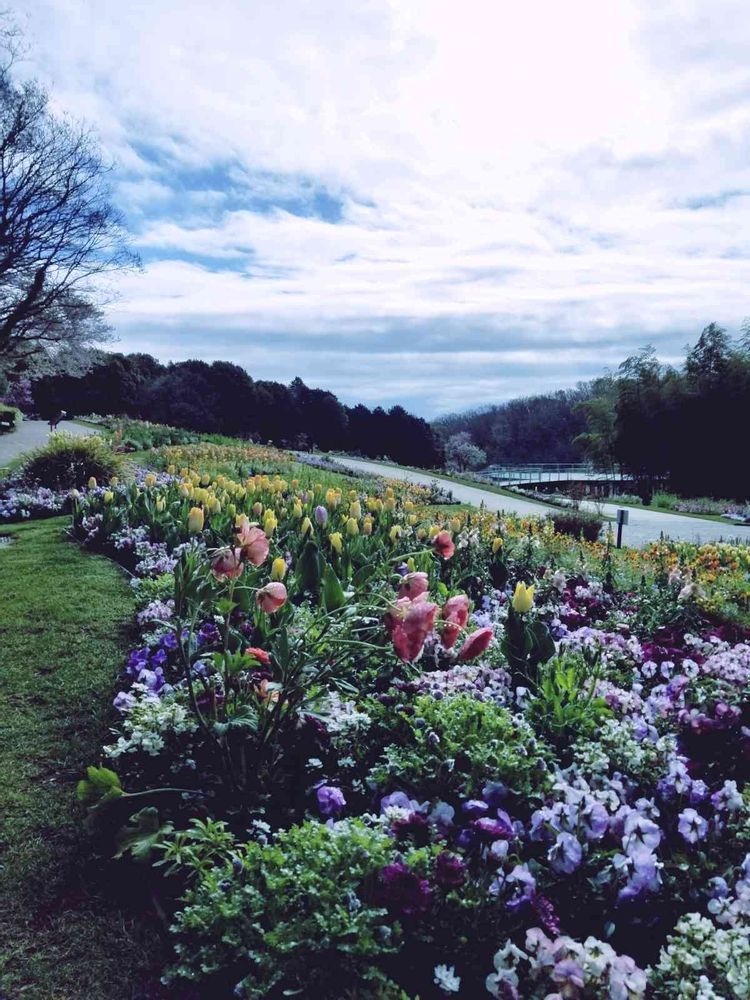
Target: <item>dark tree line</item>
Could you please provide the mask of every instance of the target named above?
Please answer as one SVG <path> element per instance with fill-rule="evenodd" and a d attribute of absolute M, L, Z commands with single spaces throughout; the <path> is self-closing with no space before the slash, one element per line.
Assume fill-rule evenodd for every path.
<path fill-rule="evenodd" d="M 586 430 L 586 418 L 578 406 L 591 396 L 591 388 L 585 384 L 575 389 L 516 399 L 490 407 L 444 417 L 435 422 L 435 428 L 444 441 L 461 432 L 467 432 L 474 444 L 484 450 L 489 464 L 566 463 L 581 461 L 583 448 L 574 440 Z"/>
<path fill-rule="evenodd" d="M 273 381 L 253 380 L 244 369 L 232 363 L 191 360 L 164 365 L 147 354 L 101 353 L 98 364 L 82 376 L 58 375 L 41 378 L 33 386 L 34 404 L 40 415 L 46 418 L 64 409 L 70 416 L 90 413 L 123 415 L 208 433 L 221 433 L 299 449 L 344 450 L 374 458 L 387 457 L 404 464 L 433 468 L 441 463 L 439 443 L 429 424 L 399 407 L 369 409 L 362 405 L 347 408 L 331 392 L 307 387 L 298 377 L 289 386 Z"/>
<path fill-rule="evenodd" d="M 686 496 L 704 495 L 742 500 L 750 496 L 750 336 L 734 343 L 722 328 L 712 323 L 704 329 L 695 345 L 687 351 L 684 363 L 678 368 L 660 364 L 651 347 L 624 361 L 614 376 L 595 382 L 596 394 L 582 408 L 589 426 L 579 441 L 590 457 L 603 466 L 619 464 L 638 479 L 640 492 L 646 496 L 657 486 L 664 486 Z"/>

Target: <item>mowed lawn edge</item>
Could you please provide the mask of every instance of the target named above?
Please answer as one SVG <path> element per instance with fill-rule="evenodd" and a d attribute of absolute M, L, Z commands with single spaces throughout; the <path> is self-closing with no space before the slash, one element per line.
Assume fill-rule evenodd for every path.
<path fill-rule="evenodd" d="M 94 840 L 82 826 L 83 811 L 74 798 L 75 785 L 86 765 L 99 762 L 112 718 L 113 681 L 123 661 L 135 602 L 124 572 L 106 558 L 86 553 L 63 534 L 68 519 L 62 517 L 3 528 L 15 540 L 0 547 L 0 906 L 0 995 L 9 1000 L 116 1000 L 159 995 L 158 978 L 166 950 L 154 922 L 118 905 L 106 858 L 94 857 Z"/>

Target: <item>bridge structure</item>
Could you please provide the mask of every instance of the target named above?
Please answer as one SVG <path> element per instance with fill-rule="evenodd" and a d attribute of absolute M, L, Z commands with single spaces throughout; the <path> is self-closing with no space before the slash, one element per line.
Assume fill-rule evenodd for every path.
<path fill-rule="evenodd" d="M 597 470 L 591 464 L 542 463 L 523 465 L 491 465 L 479 473 L 480 477 L 497 485 L 514 486 L 532 490 L 549 491 L 568 488 L 573 484 L 583 488 L 584 492 L 600 495 L 615 492 L 624 492 L 634 487 L 634 480 L 618 468 L 607 471 Z"/>

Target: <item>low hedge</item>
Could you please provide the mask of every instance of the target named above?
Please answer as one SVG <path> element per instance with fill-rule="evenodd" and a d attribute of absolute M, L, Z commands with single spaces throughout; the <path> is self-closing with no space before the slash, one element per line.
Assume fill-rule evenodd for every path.
<path fill-rule="evenodd" d="M 592 512 L 576 509 L 561 509 L 548 513 L 547 518 L 553 525 L 556 532 L 569 535 L 577 539 L 582 536 L 586 540 L 592 542 L 597 540 L 601 532 L 604 522 L 602 517 Z"/>

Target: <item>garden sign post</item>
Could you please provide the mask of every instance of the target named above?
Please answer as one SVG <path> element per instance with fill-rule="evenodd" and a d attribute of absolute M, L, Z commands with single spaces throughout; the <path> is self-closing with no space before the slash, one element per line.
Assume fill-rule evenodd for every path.
<path fill-rule="evenodd" d="M 628 524 L 629 518 L 629 512 L 625 509 L 617 508 L 617 540 L 616 544 L 618 549 L 621 548 L 622 542 L 622 533 L 623 525 Z"/>

